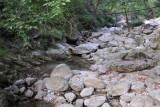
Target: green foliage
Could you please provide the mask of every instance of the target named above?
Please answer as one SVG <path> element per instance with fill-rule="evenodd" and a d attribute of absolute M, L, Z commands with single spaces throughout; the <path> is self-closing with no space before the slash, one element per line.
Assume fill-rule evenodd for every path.
<path fill-rule="evenodd" d="M 7 51 L 9 50 L 0 49 L 0 57 L 2 58 L 7 56 L 9 52 Z"/>
<path fill-rule="evenodd" d="M 38 30 L 42 33 L 49 33 L 53 35 L 55 35 L 55 37 L 61 38 L 61 32 L 59 31 L 61 24 L 62 22 L 63 24 L 62 18 L 63 18 L 66 11 L 65 10 L 64 6 L 65 6 L 67 2 L 70 2 L 70 0 L 55 0 L 48 2 L 45 0 L 6 0 L 2 2 L 0 2 L 0 5 L 2 8 L 0 12 L 0 28 L 2 28 L 11 33 L 15 35 L 16 38 L 22 38 L 24 41 L 24 46 L 31 44 L 29 42 L 30 36 L 33 36 L 29 33 L 32 29 L 36 29 Z M 58 32 L 53 32 L 52 28 L 53 29 Z"/>

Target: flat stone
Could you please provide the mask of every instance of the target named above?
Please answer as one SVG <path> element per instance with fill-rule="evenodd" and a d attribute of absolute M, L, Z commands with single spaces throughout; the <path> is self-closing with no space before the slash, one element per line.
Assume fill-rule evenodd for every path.
<path fill-rule="evenodd" d="M 14 84 L 18 86 L 23 85 L 25 85 L 25 80 L 21 79 L 19 80 L 17 80 Z"/>
<path fill-rule="evenodd" d="M 102 80 L 98 79 L 87 79 L 85 80 L 84 81 L 84 85 L 87 87 L 92 87 L 97 89 L 101 89 L 105 88 L 106 85 Z"/>
<path fill-rule="evenodd" d="M 78 46 L 77 46 L 72 50 L 74 54 L 85 54 L 90 53 L 98 49 L 99 44 L 95 43 L 85 43 L 87 44 L 82 44 Z"/>
<path fill-rule="evenodd" d="M 70 68 L 65 64 L 60 64 L 58 65 L 54 68 L 54 69 L 51 74 L 51 77 L 60 76 L 66 79 L 68 79 L 72 77 L 73 75 L 73 74 Z"/>
<path fill-rule="evenodd" d="M 91 88 L 85 88 L 81 91 L 80 95 L 82 96 L 80 97 L 86 97 L 92 95 L 94 91 L 94 88 L 90 87 Z"/>
<path fill-rule="evenodd" d="M 75 91 L 81 91 L 84 87 L 84 85 L 83 81 L 81 77 L 77 75 L 76 75 L 72 77 L 69 82 L 70 87 Z"/>
<path fill-rule="evenodd" d="M 88 107 L 98 107 L 102 105 L 103 105 L 106 100 L 106 97 L 104 96 L 91 96 L 91 98 L 87 99 L 84 101 L 84 105 Z"/>
<path fill-rule="evenodd" d="M 154 107 L 154 101 L 151 97 L 147 96 L 137 96 L 133 98 L 129 105 L 129 107 Z"/>
<path fill-rule="evenodd" d="M 54 91 L 66 91 L 68 88 L 68 81 L 62 77 L 53 77 L 45 79 L 45 84 L 46 88 Z"/>
<path fill-rule="evenodd" d="M 146 88 L 144 83 L 139 81 L 136 81 L 132 84 L 131 89 L 131 90 L 135 91 L 137 93 L 142 93 L 145 89 Z"/>
<path fill-rule="evenodd" d="M 121 96 L 120 95 L 120 99 L 127 102 L 131 101 L 136 95 L 135 93 L 127 93 L 125 94 Z"/>
<path fill-rule="evenodd" d="M 113 40 L 113 38 L 111 34 L 112 33 L 106 33 L 104 34 L 97 39 L 103 42 L 108 42 Z"/>
<path fill-rule="evenodd" d="M 112 62 L 111 69 L 116 70 L 118 72 L 130 72 L 137 71 L 141 71 L 151 66 L 146 62 L 144 61 L 138 61 L 140 60 L 134 61 L 124 61 L 120 60 L 122 61 Z"/>
<path fill-rule="evenodd" d="M 127 93 L 129 90 L 131 86 L 131 84 L 127 82 L 123 81 L 119 81 L 121 82 L 117 82 L 111 83 L 107 85 L 105 90 L 107 91 L 107 94 L 114 96 L 119 96 Z"/>
<path fill-rule="evenodd" d="M 145 81 L 146 86 L 149 88 L 150 88 L 154 89 L 156 86 L 156 84 L 153 79 L 149 78 L 148 77 Z"/>
<path fill-rule="evenodd" d="M 155 99 L 159 101 L 160 101 L 160 90 L 154 90 L 150 92 L 149 95 Z"/>

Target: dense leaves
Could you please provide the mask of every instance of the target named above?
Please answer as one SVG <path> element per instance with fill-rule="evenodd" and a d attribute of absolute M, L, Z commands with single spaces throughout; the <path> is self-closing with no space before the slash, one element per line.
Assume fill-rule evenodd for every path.
<path fill-rule="evenodd" d="M 77 30 L 80 29 L 89 29 L 94 27 L 113 26 L 115 22 L 114 21 L 114 17 L 118 16 L 114 14 L 109 14 L 107 13 L 116 12 L 125 12 L 127 11 L 141 9 L 146 8 L 150 8 L 150 9 L 143 11 L 134 12 L 131 14 L 126 14 L 122 13 L 117 15 L 125 15 L 134 17 L 135 20 L 140 19 L 139 16 L 143 17 L 143 19 L 147 17 L 148 18 L 152 16 L 152 18 L 156 16 L 156 17 L 159 16 L 159 8 L 152 9 L 151 7 L 155 6 L 158 4 L 159 0 L 0 0 L 0 30 L 6 32 L 13 37 L 17 39 L 20 39 L 24 41 L 23 45 L 26 46 L 33 46 L 30 44 L 30 40 L 35 39 L 33 38 L 41 37 L 41 42 L 46 42 L 43 37 L 44 36 L 48 35 L 48 36 L 61 39 L 63 35 L 67 36 L 74 35 Z"/>

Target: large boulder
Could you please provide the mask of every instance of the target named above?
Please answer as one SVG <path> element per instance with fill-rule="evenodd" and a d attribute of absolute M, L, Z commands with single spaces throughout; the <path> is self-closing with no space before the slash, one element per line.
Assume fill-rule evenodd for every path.
<path fill-rule="evenodd" d="M 55 59 L 68 59 L 70 56 L 69 48 L 60 44 L 58 44 L 56 45 L 58 49 L 50 48 L 46 51 L 46 53 L 50 58 Z"/>
<path fill-rule="evenodd" d="M 114 96 L 119 96 L 127 93 L 129 90 L 131 86 L 131 84 L 127 82 L 123 81 L 119 81 L 121 82 L 117 82 L 111 83 L 107 85 L 105 90 L 107 91 L 107 94 Z"/>
<path fill-rule="evenodd" d="M 85 54 L 90 53 L 98 49 L 99 44 L 95 43 L 85 43 L 87 44 L 82 44 L 78 46 L 77 46 L 72 50 L 73 52 L 73 54 Z"/>
<path fill-rule="evenodd" d="M 140 60 L 134 61 L 125 61 L 119 60 L 121 61 L 113 62 L 112 61 L 111 69 L 116 70 L 118 72 L 127 72 L 140 71 L 150 67 L 150 66 L 147 62 L 143 61 L 138 61 Z"/>
<path fill-rule="evenodd" d="M 66 91 L 68 88 L 68 81 L 62 77 L 57 76 L 57 77 L 46 78 L 45 80 L 45 84 L 46 88 L 54 91 Z"/>
<path fill-rule="evenodd" d="M 66 79 L 68 79 L 72 77 L 73 75 L 73 74 L 70 68 L 65 64 L 60 64 L 58 65 L 54 68 L 54 69 L 51 74 L 51 77 L 60 76 Z"/>

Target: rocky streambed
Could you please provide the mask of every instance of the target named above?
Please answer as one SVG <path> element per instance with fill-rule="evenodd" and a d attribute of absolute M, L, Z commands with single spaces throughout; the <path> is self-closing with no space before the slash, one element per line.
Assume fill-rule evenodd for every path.
<path fill-rule="evenodd" d="M 44 54 L 48 57 L 42 57 L 48 60 L 52 60 L 55 58 L 64 58 L 69 55 L 68 52 L 70 52 L 75 55 L 80 55 L 84 59 L 93 63 L 86 69 L 79 69 L 87 66 L 85 64 L 80 62 L 79 64 L 74 62 L 70 65 L 64 62 L 58 63 L 55 67 L 51 68 L 49 73 L 42 78 L 37 78 L 32 75 L 24 79 L 17 80 L 13 84 L 8 90 L 12 94 L 20 96 L 24 96 L 24 98 L 33 99 L 39 101 L 43 101 L 49 103 L 46 106 L 45 103 L 39 103 L 39 106 L 50 107 L 50 106 L 59 107 L 160 107 L 160 52 L 159 48 L 160 32 L 160 18 L 151 20 L 147 21 L 143 26 L 136 27 L 130 32 L 124 29 L 120 28 L 104 28 L 100 29 L 96 32 L 92 32 L 92 34 L 89 38 L 82 37 L 86 40 L 77 46 L 66 46 L 62 46 L 58 49 L 50 49 Z M 33 56 L 40 57 L 43 52 L 40 54 L 34 51 Z M 38 71 L 38 74 L 41 72 L 45 71 L 45 69 Z M 42 68 L 36 68 L 40 65 L 37 65 L 38 66 L 33 69 L 38 70 Z M 77 64 L 80 66 L 74 68 Z M 24 103 L 20 106 L 25 107 L 24 105 Z M 63 51 L 67 49 L 67 51 Z"/>

